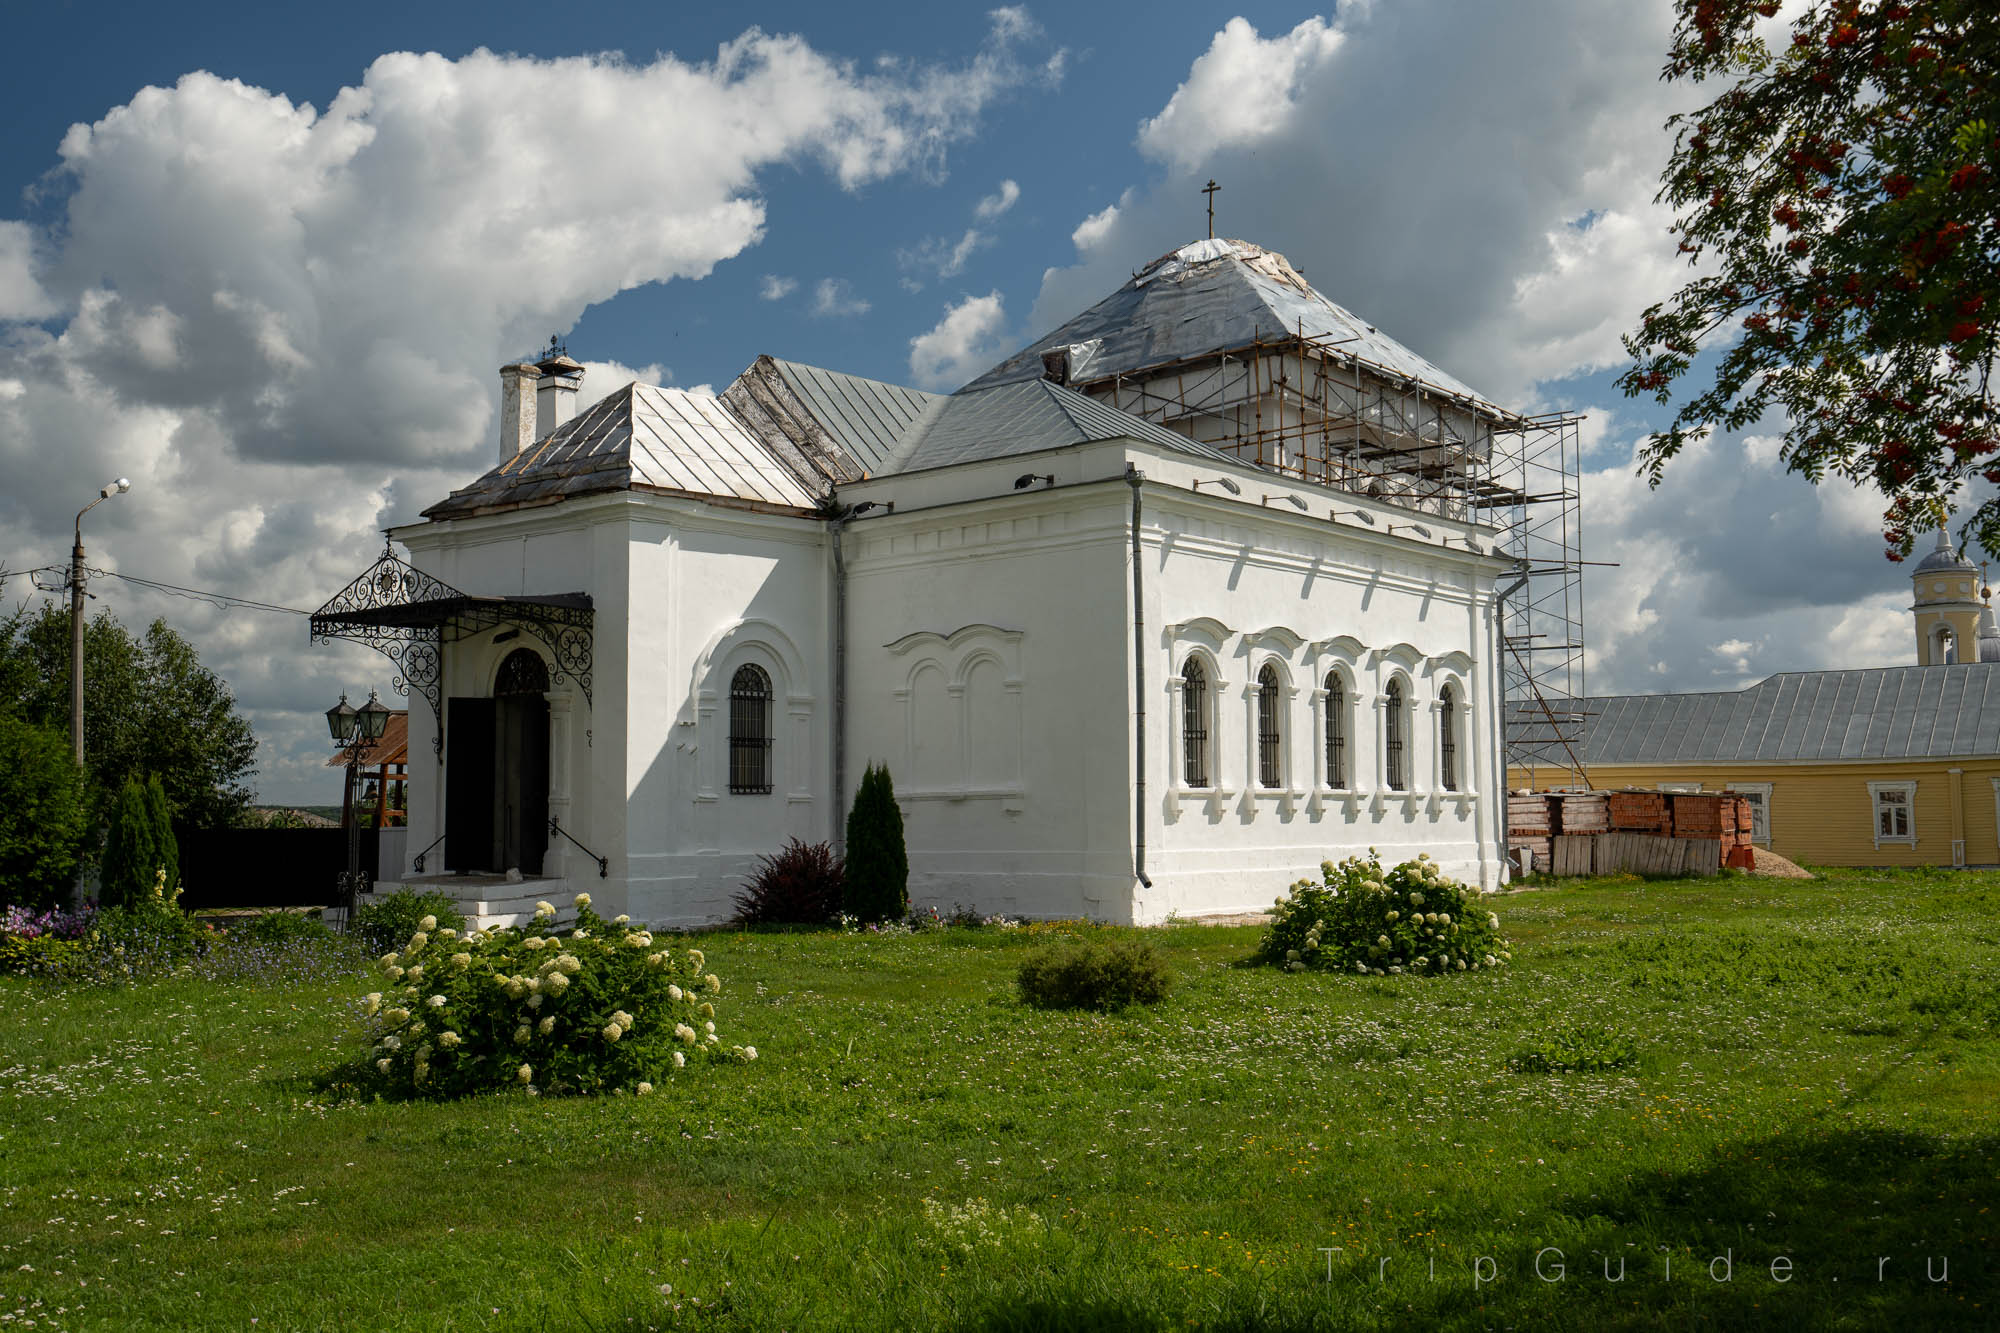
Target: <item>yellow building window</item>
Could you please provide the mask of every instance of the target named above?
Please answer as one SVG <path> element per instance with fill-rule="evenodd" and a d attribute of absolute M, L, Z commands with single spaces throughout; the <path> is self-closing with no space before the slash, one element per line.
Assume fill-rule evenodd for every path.
<path fill-rule="evenodd" d="M 1917 782 L 1869 782 L 1874 821 L 1874 841 L 1877 848 L 1885 844 L 1899 844 L 1915 846 L 1913 811 Z"/>

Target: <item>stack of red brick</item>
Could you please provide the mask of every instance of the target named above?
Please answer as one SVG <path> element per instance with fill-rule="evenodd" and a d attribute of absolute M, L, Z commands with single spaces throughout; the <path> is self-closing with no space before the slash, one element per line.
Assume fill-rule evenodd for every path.
<path fill-rule="evenodd" d="M 1509 850 L 1522 850 L 1532 856 L 1535 869 L 1564 872 L 1559 840 L 1567 836 L 1613 833 L 1717 842 L 1720 865 L 1745 868 L 1753 865 L 1751 849 L 1752 811 L 1749 799 L 1734 793 L 1665 793 L 1646 789 L 1585 793 L 1511 793 L 1508 801 Z"/>

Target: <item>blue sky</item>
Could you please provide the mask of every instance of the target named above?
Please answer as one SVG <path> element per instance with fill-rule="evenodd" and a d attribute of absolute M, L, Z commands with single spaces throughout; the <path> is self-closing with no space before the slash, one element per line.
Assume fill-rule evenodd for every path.
<path fill-rule="evenodd" d="M 152 7 L 46 3 L 10 17 L 12 48 L 35 56 L 0 92 L 0 533 L 9 601 L 38 595 L 21 572 L 64 559 L 69 518 L 111 475 L 132 475 L 135 489 L 93 513 L 86 532 L 94 565 L 283 605 L 315 607 L 379 550 L 379 534 L 485 468 L 493 455 L 498 365 L 561 333 L 601 394 L 631 377 L 718 389 L 761 352 L 937 389 L 953 387 L 1116 287 L 1141 263 L 1203 233 L 1202 182 L 1218 179 L 1218 232 L 1280 249 L 1325 292 L 1501 402 L 1587 412 L 1586 530 L 1590 575 L 1591 683 L 1597 691 L 1733 688 L 1774 671 L 1910 661 L 1906 577 L 1881 559 L 1877 497 L 1785 476 L 1768 430 L 1695 449 L 1655 493 L 1631 475 L 1648 414 L 1613 391 L 1619 334 L 1683 275 L 1653 196 L 1668 146 L 1660 124 L 1689 94 L 1657 82 L 1671 20 L 1666 0 L 1405 0 L 1317 10 L 1307 5 L 759 5 L 730 11 L 641 4 L 476 4 Z M 328 800 L 320 713 L 340 690 L 388 689 L 386 663 L 361 648 L 307 647 L 302 621 L 177 599 L 103 579 L 98 602 L 134 625 L 167 614 L 236 690 L 262 741 L 259 787 L 273 801 Z"/>

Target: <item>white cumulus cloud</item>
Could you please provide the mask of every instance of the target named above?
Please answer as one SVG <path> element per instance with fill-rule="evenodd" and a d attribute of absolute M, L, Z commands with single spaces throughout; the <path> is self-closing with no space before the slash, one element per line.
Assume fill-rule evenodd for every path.
<path fill-rule="evenodd" d="M 1006 340 L 1006 320 L 1002 295 L 996 289 L 984 296 L 968 296 L 948 306 L 941 320 L 931 329 L 911 339 L 910 370 L 918 386 L 936 390 L 956 388 L 1011 350 Z"/>
<path fill-rule="evenodd" d="M 995 193 L 982 198 L 975 207 L 975 217 L 982 221 L 990 221 L 1009 211 L 1018 200 L 1021 192 L 1018 183 L 1012 179 L 1004 179 Z"/>

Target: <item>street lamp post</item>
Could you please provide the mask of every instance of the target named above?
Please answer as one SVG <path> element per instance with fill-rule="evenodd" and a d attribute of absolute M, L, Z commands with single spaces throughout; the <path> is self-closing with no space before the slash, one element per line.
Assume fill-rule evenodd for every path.
<path fill-rule="evenodd" d="M 70 576 L 71 610 L 71 721 L 73 761 L 80 770 L 84 765 L 83 705 L 84 695 L 84 642 L 85 552 L 81 537 L 81 522 L 84 515 L 113 494 L 122 494 L 130 490 L 130 479 L 121 477 L 100 490 L 99 497 L 77 513 Z"/>
<path fill-rule="evenodd" d="M 337 890 L 345 927 L 355 909 L 357 895 L 365 889 L 367 877 L 360 868 L 360 844 L 358 816 L 353 807 L 353 795 L 361 752 L 383 735 L 391 711 L 379 702 L 377 693 L 372 688 L 367 701 L 359 711 L 348 704 L 346 693 L 342 694 L 337 705 L 326 712 L 330 732 L 335 743 L 348 751 L 343 802 L 343 819 L 347 833 L 347 869 L 338 877 Z"/>

